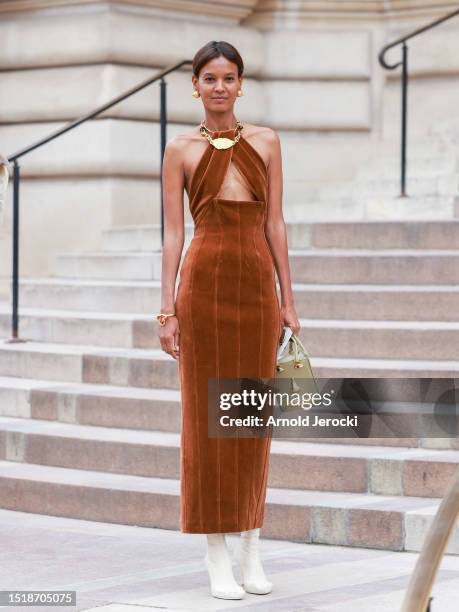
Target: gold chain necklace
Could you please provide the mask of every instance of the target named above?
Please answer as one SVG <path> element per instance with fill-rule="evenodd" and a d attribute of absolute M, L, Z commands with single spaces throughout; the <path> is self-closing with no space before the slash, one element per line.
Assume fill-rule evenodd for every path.
<path fill-rule="evenodd" d="M 215 148 L 220 150 L 229 148 L 235 145 L 239 140 L 241 136 L 243 125 L 236 119 L 235 135 L 235 139 L 231 139 L 226 137 L 212 138 L 211 133 L 212 133 L 205 124 L 205 120 L 202 120 L 200 126 L 200 131 L 201 135 L 205 137 Z M 220 131 L 227 131 L 225 130 L 217 130 Z"/>

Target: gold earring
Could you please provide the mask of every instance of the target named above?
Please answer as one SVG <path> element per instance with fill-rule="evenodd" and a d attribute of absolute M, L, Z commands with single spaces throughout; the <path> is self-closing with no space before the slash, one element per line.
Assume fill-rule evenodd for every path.
<path fill-rule="evenodd" d="M 238 98 L 239 97 L 243 96 L 243 93 L 241 89 L 239 89 L 237 93 Z"/>
<path fill-rule="evenodd" d="M 200 97 L 200 95 L 199 91 L 195 90 L 192 92 L 192 96 L 196 99 Z"/>

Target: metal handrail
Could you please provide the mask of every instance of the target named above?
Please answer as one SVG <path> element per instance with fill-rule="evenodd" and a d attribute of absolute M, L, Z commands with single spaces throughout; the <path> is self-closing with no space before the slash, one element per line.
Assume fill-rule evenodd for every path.
<path fill-rule="evenodd" d="M 48 136 L 37 141 L 31 145 L 7 157 L 8 161 L 14 161 L 19 158 L 35 149 L 52 140 L 83 123 L 91 119 L 141 90 L 156 81 L 187 64 L 192 63 L 192 60 L 184 60 L 180 62 L 172 65 L 144 81 L 122 94 L 85 115 L 71 122 Z"/>
<path fill-rule="evenodd" d="M 407 96 L 408 74 L 408 49 L 406 41 L 446 21 L 459 14 L 459 9 L 447 14 L 440 18 L 435 20 L 384 46 L 378 55 L 379 63 L 388 70 L 393 70 L 402 64 L 402 99 L 401 122 L 401 188 L 400 197 L 407 197 L 406 190 L 406 160 L 407 138 Z M 402 60 L 394 64 L 387 63 L 384 57 L 387 51 L 402 43 Z"/>
<path fill-rule="evenodd" d="M 167 122 L 166 103 L 166 85 L 165 76 L 187 64 L 191 64 L 193 60 L 184 60 L 170 66 L 113 99 L 81 117 L 67 124 L 56 131 L 7 157 L 8 161 L 13 162 L 13 201 L 12 236 L 13 240 L 12 251 L 12 333 L 9 342 L 20 342 L 18 335 L 19 280 L 19 202 L 20 168 L 18 159 L 34 150 L 55 139 L 98 115 L 160 79 L 160 170 L 161 204 L 160 211 L 161 215 L 161 242 L 163 246 L 164 235 L 163 189 L 162 178 L 163 159 L 166 143 L 166 126 Z"/>

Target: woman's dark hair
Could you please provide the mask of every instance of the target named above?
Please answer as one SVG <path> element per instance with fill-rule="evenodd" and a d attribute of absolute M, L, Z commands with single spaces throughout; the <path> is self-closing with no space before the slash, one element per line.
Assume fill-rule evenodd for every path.
<path fill-rule="evenodd" d="M 197 52 L 194 57 L 192 66 L 195 77 L 198 78 L 200 71 L 205 64 L 213 59 L 214 59 L 223 55 L 227 59 L 237 65 L 238 69 L 238 78 L 242 76 L 244 70 L 244 66 L 242 58 L 234 46 L 225 41 L 210 41 L 200 49 Z"/>

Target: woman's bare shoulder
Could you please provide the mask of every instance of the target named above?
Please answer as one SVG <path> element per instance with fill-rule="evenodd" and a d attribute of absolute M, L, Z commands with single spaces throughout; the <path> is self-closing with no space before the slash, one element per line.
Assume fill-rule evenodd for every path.
<path fill-rule="evenodd" d="M 264 160 L 266 167 L 270 164 L 271 159 L 276 156 L 280 143 L 279 138 L 275 130 L 269 127 L 263 126 L 258 126 L 253 124 L 245 123 L 243 133 L 244 137 L 258 152 Z"/>
<path fill-rule="evenodd" d="M 202 137 L 199 130 L 199 127 L 196 127 L 186 132 L 182 133 L 176 135 L 168 141 L 168 147 L 170 144 L 170 148 L 177 149 L 183 149 L 183 147 L 193 142 L 202 141 Z"/>
<path fill-rule="evenodd" d="M 173 155 L 176 159 L 182 162 L 186 161 L 188 151 L 196 146 L 196 143 L 202 144 L 203 138 L 199 131 L 199 126 L 186 132 L 178 134 L 173 137 L 167 142 L 166 149 L 166 154 Z"/>
<path fill-rule="evenodd" d="M 278 138 L 277 134 L 273 128 L 265 126 L 261 126 L 253 124 L 248 123 L 244 123 L 244 128 L 243 133 L 245 138 L 259 138 L 265 140 L 266 142 L 275 140 Z"/>

